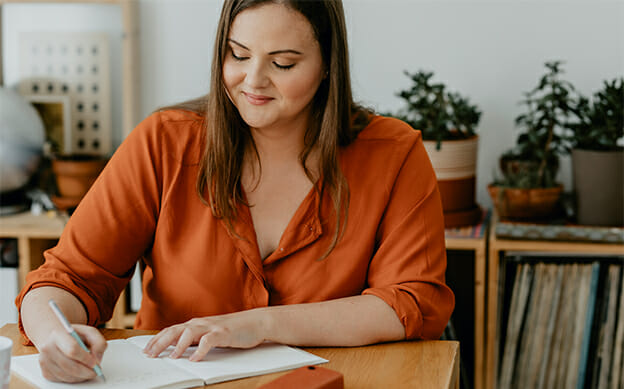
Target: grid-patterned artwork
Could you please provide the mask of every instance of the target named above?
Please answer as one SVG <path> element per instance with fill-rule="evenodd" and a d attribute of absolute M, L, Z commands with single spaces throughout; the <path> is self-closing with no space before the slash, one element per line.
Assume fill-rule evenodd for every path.
<path fill-rule="evenodd" d="M 20 94 L 32 96 L 65 95 L 69 97 L 70 107 L 70 141 L 65 143 L 64 153 L 102 154 L 109 154 L 112 148 L 110 65 L 109 43 L 106 33 L 88 32 L 21 32 L 19 36 L 19 62 L 20 80 L 18 86 Z"/>

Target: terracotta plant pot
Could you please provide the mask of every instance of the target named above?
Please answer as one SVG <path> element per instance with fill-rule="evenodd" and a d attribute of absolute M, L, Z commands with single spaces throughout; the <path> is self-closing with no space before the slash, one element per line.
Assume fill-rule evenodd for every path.
<path fill-rule="evenodd" d="M 555 187 L 549 188 L 531 188 L 527 189 L 513 188 L 504 188 L 490 184 L 488 187 L 488 191 L 500 217 L 505 219 L 533 220 L 546 218 L 553 214 L 564 187 L 561 184 Z"/>
<path fill-rule="evenodd" d="M 481 208 L 475 203 L 475 193 L 476 171 L 478 144 L 478 136 L 462 140 L 446 140 L 442 142 L 440 150 L 436 150 L 436 141 L 424 141 L 424 144 L 435 171 L 442 202 L 445 219 L 445 227 L 450 228 L 477 224 L 482 215 Z"/>
<path fill-rule="evenodd" d="M 99 156 L 79 155 L 66 156 L 58 157 L 52 160 L 52 169 L 56 178 L 57 188 L 61 197 L 65 200 L 64 203 L 75 203 L 79 202 L 89 189 L 107 163 L 107 159 Z"/>

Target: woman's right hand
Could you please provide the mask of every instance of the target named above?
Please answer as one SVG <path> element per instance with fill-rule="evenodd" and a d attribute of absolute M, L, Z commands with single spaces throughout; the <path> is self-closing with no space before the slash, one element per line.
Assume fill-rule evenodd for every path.
<path fill-rule="evenodd" d="M 53 330 L 42 344 L 38 344 L 37 347 L 40 353 L 39 362 L 42 371 L 43 377 L 51 381 L 72 383 L 85 381 L 95 378 L 96 374 L 93 369 L 95 365 L 101 363 L 102 358 L 107 346 L 106 340 L 96 328 L 89 326 L 77 324 L 72 324 L 75 330 L 87 346 L 91 351 L 90 353 L 81 348 L 77 341 L 68 333 L 62 328 Z"/>

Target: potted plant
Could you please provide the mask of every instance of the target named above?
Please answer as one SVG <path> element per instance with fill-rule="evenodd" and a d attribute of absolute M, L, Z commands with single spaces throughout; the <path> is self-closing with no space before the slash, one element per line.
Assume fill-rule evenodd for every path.
<path fill-rule="evenodd" d="M 573 168 L 574 188 L 576 198 L 577 222 L 584 225 L 624 226 L 624 142 L 624 131 L 624 77 L 604 82 L 602 89 L 595 93 L 591 102 L 587 99 L 581 99 L 577 107 L 579 122 L 571 126 L 570 144 Z"/>
<path fill-rule="evenodd" d="M 104 168 L 108 160 L 106 157 L 95 154 L 73 153 L 64 153 L 60 151 L 61 147 L 54 140 L 48 139 L 44 146 L 44 157 L 50 161 L 52 172 L 54 176 L 54 183 L 56 195 L 52 195 L 51 199 L 55 206 L 60 210 L 70 210 L 76 207 Z"/>
<path fill-rule="evenodd" d="M 444 211 L 445 223 L 446 228 L 475 224 L 479 221 L 481 214 L 480 208 L 475 202 L 475 191 L 478 138 L 475 129 L 480 120 L 481 112 L 465 98 L 457 93 L 448 91 L 443 83 L 432 83 L 433 72 L 420 71 L 412 74 L 405 72 L 412 82 L 411 88 L 400 91 L 397 96 L 404 100 L 405 106 L 395 114 L 390 114 L 410 124 L 413 128 L 421 131 L 424 143 L 436 174 Z"/>
<path fill-rule="evenodd" d="M 52 169 L 56 178 L 57 188 L 60 196 L 53 196 L 52 200 L 59 209 L 64 209 L 76 207 L 80 201 L 100 174 L 107 162 L 107 159 L 99 155 L 79 154 L 69 154 L 65 155 L 56 155 L 52 160 Z"/>
<path fill-rule="evenodd" d="M 579 100 L 575 95 L 572 84 L 561 79 L 561 60 L 545 63 L 547 71 L 541 78 L 538 85 L 532 90 L 526 93 L 522 104 L 526 105 L 526 111 L 515 119 L 516 126 L 523 128 L 517 139 L 515 146 L 500 157 L 500 166 L 503 176 L 488 186 L 488 190 L 500 217 L 516 219 L 541 219 L 552 215 L 564 187 L 556 181 L 560 155 L 566 154 L 565 134 L 569 129 L 572 118 Z"/>

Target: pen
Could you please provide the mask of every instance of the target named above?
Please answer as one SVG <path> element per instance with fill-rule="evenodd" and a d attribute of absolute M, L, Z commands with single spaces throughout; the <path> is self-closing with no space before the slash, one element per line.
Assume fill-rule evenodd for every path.
<path fill-rule="evenodd" d="M 81 348 L 88 352 L 91 352 L 88 348 L 66 318 L 60 309 L 54 301 L 55 300 L 49 300 L 49 305 L 67 332 L 77 341 Z M 106 381 L 101 368 L 97 363 L 93 368 L 97 375 Z"/>

